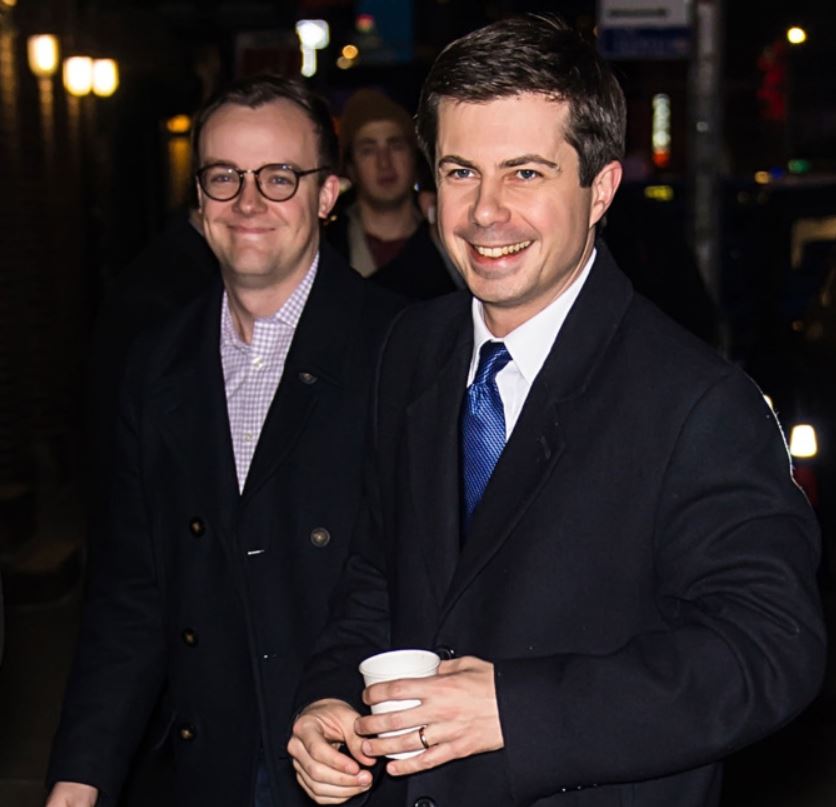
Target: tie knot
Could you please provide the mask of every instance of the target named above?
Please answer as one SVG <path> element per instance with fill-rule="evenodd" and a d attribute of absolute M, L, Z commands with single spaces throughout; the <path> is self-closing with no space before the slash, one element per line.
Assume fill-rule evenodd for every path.
<path fill-rule="evenodd" d="M 492 382 L 497 374 L 510 360 L 510 356 L 503 342 L 498 342 L 490 341 L 483 344 L 480 350 L 480 359 L 477 371 L 474 377 L 473 384 L 487 384 Z"/>

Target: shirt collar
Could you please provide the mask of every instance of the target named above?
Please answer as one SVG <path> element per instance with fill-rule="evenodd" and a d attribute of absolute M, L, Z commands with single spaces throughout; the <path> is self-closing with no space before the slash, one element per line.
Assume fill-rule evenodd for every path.
<path fill-rule="evenodd" d="M 594 248 L 578 277 L 558 297 L 542 310 L 512 331 L 502 339 L 515 365 L 527 383 L 531 385 L 542 367 L 572 306 L 577 298 L 590 272 L 598 251 Z M 487 341 L 500 341 L 490 331 L 484 321 L 484 310 L 481 301 L 473 297 L 471 310 L 474 334 L 474 346 L 468 382 L 471 383 L 477 369 L 481 347 Z"/>
<path fill-rule="evenodd" d="M 295 331 L 317 274 L 320 255 L 318 250 L 311 266 L 306 274 L 285 302 L 276 312 L 266 317 L 257 318 L 255 323 L 279 323 Z M 248 348 L 249 346 L 241 337 L 234 325 L 230 311 L 226 289 L 224 289 L 222 300 L 221 323 L 221 344 Z"/>

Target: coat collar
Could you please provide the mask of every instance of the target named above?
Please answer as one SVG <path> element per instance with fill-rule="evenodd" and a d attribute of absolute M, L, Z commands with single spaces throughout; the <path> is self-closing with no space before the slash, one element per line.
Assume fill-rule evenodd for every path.
<path fill-rule="evenodd" d="M 560 424 L 560 404 L 583 395 L 615 335 L 633 295 L 631 284 L 616 266 L 604 243 L 598 242 L 598 254 L 593 269 L 531 389 L 516 426 L 473 517 L 463 550 L 459 553 L 460 472 L 458 420 L 472 346 L 472 324 L 464 306 L 450 317 L 445 328 L 433 329 L 439 337 L 431 349 L 438 354 L 447 345 L 446 359 L 437 363 L 441 369 L 434 382 L 407 410 L 412 480 L 418 501 L 433 504 L 425 508 L 423 527 L 425 555 L 433 584 L 441 595 L 446 613 L 506 540 L 557 465 L 563 452 L 565 443 Z"/>

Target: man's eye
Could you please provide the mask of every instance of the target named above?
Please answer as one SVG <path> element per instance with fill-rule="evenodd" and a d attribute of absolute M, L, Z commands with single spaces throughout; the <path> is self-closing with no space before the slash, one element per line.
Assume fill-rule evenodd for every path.
<path fill-rule="evenodd" d="M 519 169 L 516 173 L 517 177 L 522 180 L 529 181 L 541 177 L 542 175 L 540 172 L 533 169 Z"/>
<path fill-rule="evenodd" d="M 282 186 L 294 183 L 293 182 L 292 175 L 282 174 L 271 174 L 266 177 L 266 181 L 270 184 L 276 186 Z"/>
<path fill-rule="evenodd" d="M 233 181 L 233 175 L 228 172 L 222 172 L 218 173 L 209 175 L 209 179 L 210 183 L 214 185 L 225 184 Z"/>
<path fill-rule="evenodd" d="M 454 180 L 470 178 L 473 174 L 472 170 L 468 168 L 453 168 L 448 172 L 447 176 Z"/>

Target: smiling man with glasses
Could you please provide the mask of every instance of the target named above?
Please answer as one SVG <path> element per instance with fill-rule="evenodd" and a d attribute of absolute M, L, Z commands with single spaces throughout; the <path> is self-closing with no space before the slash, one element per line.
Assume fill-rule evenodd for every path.
<path fill-rule="evenodd" d="M 326 618 L 327 604 L 347 551 L 349 532 L 359 509 L 365 414 L 377 347 L 400 302 L 363 280 L 320 241 L 320 224 L 337 198 L 336 141 L 327 106 L 298 82 L 268 77 L 247 79 L 218 94 L 196 117 L 194 134 L 197 193 L 203 232 L 220 265 L 222 282 L 139 342 L 127 369 L 107 507 L 108 514 L 93 545 L 91 575 L 79 646 L 51 759 L 49 807 L 114 804 L 156 703 L 162 719 L 151 740 L 174 745 L 175 805 L 285 807 L 308 803 L 296 785 L 285 751 L 293 695 L 304 660 Z"/>

